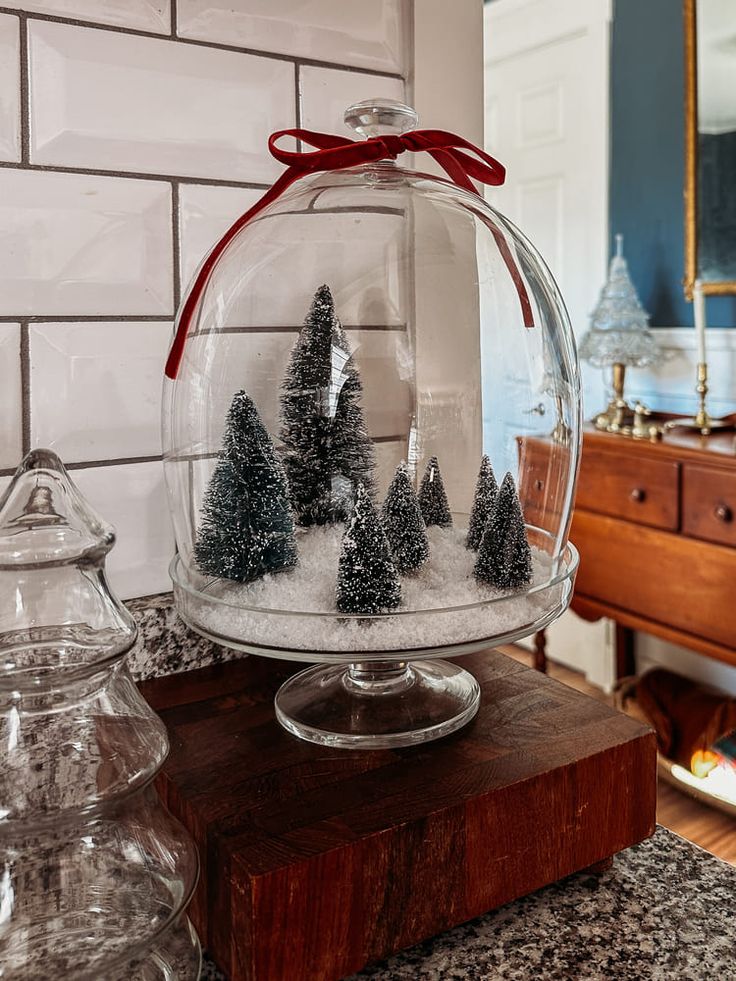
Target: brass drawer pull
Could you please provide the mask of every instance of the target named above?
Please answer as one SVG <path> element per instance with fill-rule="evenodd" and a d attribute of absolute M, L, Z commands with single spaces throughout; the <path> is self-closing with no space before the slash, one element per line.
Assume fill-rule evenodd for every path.
<path fill-rule="evenodd" d="M 630 492 L 630 499 L 638 503 L 642 503 L 646 497 L 646 492 L 643 488 L 637 487 Z"/>
<path fill-rule="evenodd" d="M 733 513 L 731 508 L 727 504 L 720 503 L 715 507 L 714 512 L 715 517 L 720 521 L 726 523 L 730 523 L 733 518 Z"/>

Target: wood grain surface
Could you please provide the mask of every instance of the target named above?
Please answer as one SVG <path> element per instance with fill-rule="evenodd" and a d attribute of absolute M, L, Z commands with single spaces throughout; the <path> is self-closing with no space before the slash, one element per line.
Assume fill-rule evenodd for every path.
<path fill-rule="evenodd" d="M 272 701 L 277 685 L 298 666 L 253 658 L 143 683 L 142 690 L 167 724 L 173 747 L 159 781 L 165 802 L 192 832 L 200 849 L 203 871 L 191 913 L 204 944 L 233 981 L 334 981 L 375 960 L 603 859 L 653 833 L 656 786 L 654 735 L 639 723 L 495 651 L 458 658 L 481 681 L 482 703 L 477 719 L 459 733 L 432 744 L 407 749 L 357 752 L 316 747 L 291 737 L 275 722 Z"/>

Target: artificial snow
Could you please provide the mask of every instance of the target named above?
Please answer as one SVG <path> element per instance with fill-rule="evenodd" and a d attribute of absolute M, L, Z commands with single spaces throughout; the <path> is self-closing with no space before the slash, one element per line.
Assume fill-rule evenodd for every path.
<path fill-rule="evenodd" d="M 472 575 L 477 553 L 465 547 L 465 529 L 429 527 L 430 558 L 417 572 L 401 577 L 402 605 L 390 614 L 359 618 L 335 612 L 335 585 L 344 525 L 297 529 L 299 560 L 294 568 L 243 585 L 218 579 L 196 594 L 187 593 L 185 614 L 193 624 L 216 636 L 246 646 L 284 652 L 317 652 L 312 660 L 342 660 L 346 653 L 403 651 L 450 647 L 479 641 L 496 642 L 512 633 L 522 636 L 534 632 L 535 624 L 559 608 L 566 595 L 567 581 L 531 593 L 502 591 L 477 583 Z M 532 547 L 532 586 L 541 586 L 551 578 L 552 562 L 550 555 Z"/>

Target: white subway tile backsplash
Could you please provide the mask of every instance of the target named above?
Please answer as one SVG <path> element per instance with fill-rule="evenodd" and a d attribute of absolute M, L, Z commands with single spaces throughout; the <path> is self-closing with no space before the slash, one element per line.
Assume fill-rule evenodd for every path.
<path fill-rule="evenodd" d="M 20 161 L 20 93 L 19 80 L 20 76 L 19 61 L 19 20 L 16 16 L 1 14 L 0 19 L 0 161 Z"/>
<path fill-rule="evenodd" d="M 262 190 L 227 184 L 270 184 L 283 169 L 266 150 L 269 133 L 301 123 L 308 128 L 349 134 L 341 119 L 347 104 L 375 95 L 402 99 L 411 52 L 407 0 L 7 0 L 0 0 L 0 171 L 0 316 L 14 323 L 0 323 L 0 473 L 15 469 L 21 458 L 25 424 L 31 446 L 51 446 L 73 468 L 72 476 L 97 510 L 118 529 L 118 540 L 107 562 L 114 588 L 125 598 L 171 589 L 167 568 L 174 549 L 161 462 L 115 462 L 159 455 L 162 370 L 171 336 L 175 281 L 186 287 L 204 255 L 232 222 L 260 198 Z M 221 313 L 234 328 L 249 324 L 255 331 L 222 335 L 226 353 L 218 377 L 211 377 L 211 446 L 218 446 L 230 397 L 241 386 L 252 392 L 272 433 L 278 434 L 278 388 L 273 386 L 319 284 L 331 284 L 340 316 L 347 325 L 401 328 L 408 318 L 409 300 L 403 282 L 390 273 L 405 262 L 408 228 L 403 213 L 346 211 L 346 199 L 321 195 L 315 207 L 341 206 L 314 223 L 310 213 L 258 224 L 245 249 L 229 257 L 246 275 L 263 263 L 266 249 L 281 257 Z M 349 330 L 370 404 L 366 422 L 378 442 L 376 455 L 382 491 L 404 453 L 410 420 L 413 365 L 393 350 L 407 341 L 402 329 Z M 202 489 L 212 461 L 183 460 L 182 478 Z M 21 86 L 21 21 L 28 40 L 26 114 Z M 22 392 L 21 338 L 26 339 L 30 392 Z M 209 342 L 205 335 L 190 338 L 185 357 Z M 0 497 L 12 478 L 0 476 Z M 172 38 L 172 17 L 181 36 Z"/>
<path fill-rule="evenodd" d="M 21 315 L 172 315 L 172 230 L 170 188 L 166 183 L 106 177 L 1 169 L 0 174 L 0 286 L 0 314 L 11 316 Z"/>
<path fill-rule="evenodd" d="M 343 120 L 344 110 L 353 103 L 374 97 L 388 98 L 404 101 L 404 82 L 400 79 L 303 65 L 300 69 L 300 80 L 299 91 L 302 127 L 308 129 L 350 136 L 354 139 L 359 139 L 355 131 L 346 126 Z"/>
<path fill-rule="evenodd" d="M 381 499 L 385 494 L 398 466 L 407 460 L 408 439 L 402 440 L 375 443 L 376 481 L 378 494 Z"/>
<path fill-rule="evenodd" d="M 22 421 L 20 349 L 20 325 L 15 323 L 9 324 L 0 324 L 0 469 L 14 467 L 20 462 Z"/>
<path fill-rule="evenodd" d="M 191 336 L 188 340 L 184 356 L 195 365 L 208 365 L 209 376 L 201 381 L 209 422 L 207 445 L 191 448 L 196 451 L 218 451 L 229 405 L 234 394 L 244 388 L 254 401 L 264 424 L 273 437 L 277 437 L 280 427 L 280 383 L 298 334 L 294 331 L 250 331 L 224 334 L 215 339 L 212 335 Z M 411 425 L 413 371 L 405 331 L 350 330 L 348 340 L 361 376 L 365 395 L 365 422 L 372 437 L 407 436 Z"/>
<path fill-rule="evenodd" d="M 165 34 L 170 33 L 171 23 L 170 0 L 4 0 L 3 5 L 15 9 L 77 19 L 128 28 Z"/>
<path fill-rule="evenodd" d="M 267 152 L 267 139 L 272 130 L 291 127 L 294 122 L 294 67 L 287 62 L 162 40 L 43 22 L 29 23 L 29 43 L 31 67 L 31 159 L 35 163 L 270 183 L 281 169 Z"/>
<path fill-rule="evenodd" d="M 404 72 L 408 44 L 406 0 L 312 0 L 252 0 L 235 4 L 230 0 L 177 0 L 178 31 L 181 36 L 238 45 L 254 49 L 394 73 Z"/>
<path fill-rule="evenodd" d="M 265 218 L 254 223 L 251 234 L 222 261 L 221 272 L 234 276 L 251 274 L 246 286 L 233 300 L 226 313 L 228 326 L 301 326 L 315 291 L 324 282 L 331 287 L 340 319 L 347 325 L 398 325 L 406 322 L 408 305 L 407 248 L 408 223 L 402 212 L 323 211 L 316 208 L 308 212 Z M 201 324 L 207 328 L 221 325 L 224 312 L 212 308 Z M 348 207 L 347 198 L 320 196 L 319 205 L 327 200 Z M 274 261 L 264 264 L 264 255 L 270 255 Z M 365 198 L 356 199 L 356 206 L 365 203 Z M 381 203 L 378 193 L 370 202 Z"/>
<path fill-rule="evenodd" d="M 179 191 L 180 259 L 181 281 L 184 288 L 189 283 L 200 262 L 230 225 L 259 199 L 263 192 L 259 190 L 182 184 Z"/>
<path fill-rule="evenodd" d="M 107 560 L 107 567 L 113 589 L 124 599 L 169 590 L 171 585 L 167 569 L 174 552 L 174 542 L 165 490 L 162 463 L 148 462 L 80 469 L 72 472 L 73 478 L 96 511 L 116 528 L 117 536 L 116 543 Z"/>
<path fill-rule="evenodd" d="M 128 322 L 94 323 L 46 323 L 30 325 L 31 391 L 31 445 L 52 447 L 65 461 L 76 462 L 156 455 L 160 453 L 160 411 L 163 368 L 171 334 L 171 323 Z"/>

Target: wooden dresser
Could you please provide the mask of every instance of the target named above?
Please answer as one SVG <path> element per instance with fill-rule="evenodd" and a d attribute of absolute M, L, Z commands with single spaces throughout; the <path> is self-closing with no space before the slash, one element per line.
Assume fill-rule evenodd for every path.
<path fill-rule="evenodd" d="M 736 666 L 736 452 L 733 432 L 704 438 L 685 431 L 674 431 L 657 444 L 598 432 L 589 426 L 584 433 L 580 474 L 570 537 L 582 556 L 571 608 L 584 619 L 612 618 L 618 626 L 618 674 L 630 673 L 633 666 L 632 630 L 643 631 Z M 545 513 L 557 505 L 545 492 L 548 481 L 554 481 L 555 460 L 559 460 L 559 448 L 544 439 L 521 439 L 520 450 L 526 457 L 526 476 L 522 484 L 522 498 L 531 522 L 544 521 Z M 544 638 L 538 638 L 538 659 L 543 662 Z"/>

